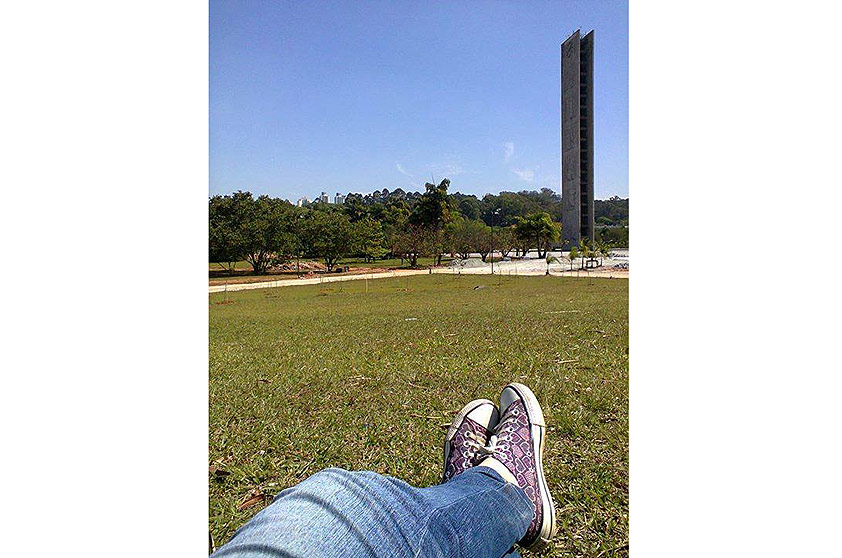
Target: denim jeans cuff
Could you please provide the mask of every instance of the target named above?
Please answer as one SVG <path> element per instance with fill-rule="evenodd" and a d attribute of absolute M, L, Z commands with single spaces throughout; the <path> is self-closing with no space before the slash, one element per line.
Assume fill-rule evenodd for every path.
<path fill-rule="evenodd" d="M 495 470 L 490 467 L 485 466 L 481 465 L 477 465 L 471 469 L 475 472 L 492 478 L 501 483 L 506 483 L 502 476 Z"/>

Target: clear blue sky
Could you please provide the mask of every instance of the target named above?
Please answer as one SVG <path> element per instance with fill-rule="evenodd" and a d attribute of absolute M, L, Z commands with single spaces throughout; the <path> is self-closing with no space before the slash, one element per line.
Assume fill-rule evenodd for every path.
<path fill-rule="evenodd" d="M 628 196 L 628 7 L 626 2 L 306 2 L 210 0 L 210 141 L 209 194 L 225 194 L 239 189 L 291 199 L 325 192 L 368 192 L 381 188 L 421 190 L 425 181 L 451 179 L 451 191 L 478 194 L 547 187 L 560 192 L 560 45 L 575 29 L 595 30 L 595 197 Z"/>

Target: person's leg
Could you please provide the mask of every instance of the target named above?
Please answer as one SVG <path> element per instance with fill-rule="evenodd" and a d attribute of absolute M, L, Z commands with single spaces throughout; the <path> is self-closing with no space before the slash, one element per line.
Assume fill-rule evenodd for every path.
<path fill-rule="evenodd" d="M 521 488 L 505 481 L 494 469 L 480 466 L 469 469 L 443 484 L 426 488 L 415 488 L 400 480 L 370 472 L 350 472 L 339 469 L 327 469 L 280 493 L 273 502 L 237 531 L 231 541 L 213 554 L 215 558 L 258 556 L 281 558 L 304 557 L 457 557 L 494 558 L 517 556 L 511 546 L 525 534 L 533 515 L 533 504 Z"/>

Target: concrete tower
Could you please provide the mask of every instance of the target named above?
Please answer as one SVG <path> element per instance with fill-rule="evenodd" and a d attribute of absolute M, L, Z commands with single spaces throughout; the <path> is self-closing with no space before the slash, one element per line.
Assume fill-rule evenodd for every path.
<path fill-rule="evenodd" d="M 594 238 L 593 105 L 593 64 L 594 32 L 592 31 L 581 37 L 578 29 L 561 45 L 561 165 L 562 187 L 562 243 L 564 251 L 577 244 L 584 237 L 591 243 Z"/>

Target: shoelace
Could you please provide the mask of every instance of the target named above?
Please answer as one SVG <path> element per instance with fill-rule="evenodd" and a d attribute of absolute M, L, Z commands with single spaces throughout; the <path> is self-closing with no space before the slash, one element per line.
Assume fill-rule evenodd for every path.
<path fill-rule="evenodd" d="M 463 457 L 477 461 L 482 457 L 493 457 L 499 460 L 509 447 L 509 437 L 513 430 L 514 422 L 509 420 L 505 424 L 501 423 L 502 428 L 490 436 L 487 443 L 479 436 L 469 431 L 465 435 L 468 440 L 466 443 L 467 448 L 463 452 Z M 516 417 L 518 413 L 515 409 L 511 416 Z"/>
<path fill-rule="evenodd" d="M 463 457 L 473 460 L 477 459 L 478 455 L 483 453 L 486 449 L 484 438 L 469 431 L 465 433 L 465 437 L 468 439 L 466 443 L 467 448 L 463 452 Z"/>
<path fill-rule="evenodd" d="M 485 456 L 493 457 L 499 461 L 501 461 L 501 456 L 509 449 L 508 438 L 508 433 L 507 431 L 500 434 L 495 434 L 490 437 L 488 445 L 481 450 Z"/>
<path fill-rule="evenodd" d="M 487 446 L 483 447 L 481 451 L 487 456 L 493 457 L 499 461 L 502 461 L 501 456 L 507 452 L 510 446 L 509 441 L 510 436 L 513 431 L 514 421 L 508 420 L 500 424 L 503 426 L 490 437 Z M 512 414 L 513 418 L 517 416 L 517 410 L 513 410 Z"/>

